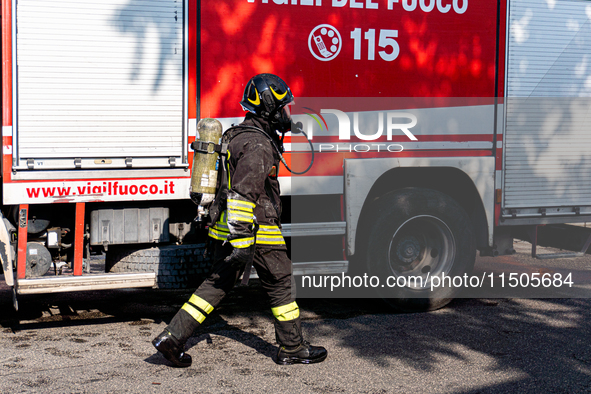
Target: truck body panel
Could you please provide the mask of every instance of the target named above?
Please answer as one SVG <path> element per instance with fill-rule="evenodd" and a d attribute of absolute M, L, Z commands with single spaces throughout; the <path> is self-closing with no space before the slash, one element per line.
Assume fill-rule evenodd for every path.
<path fill-rule="evenodd" d="M 187 126 L 184 71 L 187 67 L 184 46 L 185 29 L 183 3 L 174 1 L 148 1 L 70 4 L 57 1 L 18 1 L 14 47 L 18 69 L 13 82 L 18 92 L 13 133 L 13 170 L 96 168 L 171 167 L 171 158 L 179 165 L 187 165 Z M 149 158 L 138 163 L 139 158 Z"/>
<path fill-rule="evenodd" d="M 189 5 L 195 11 L 195 1 L 115 1 L 97 4 L 31 1 L 3 2 L 4 89 L 11 89 L 12 95 L 3 95 L 3 200 L 4 204 L 109 201 L 133 201 L 187 198 L 190 175 L 187 168 L 192 157 L 188 146 L 195 136 L 195 99 L 190 100 L 188 95 L 195 94 L 196 27 L 194 14 L 188 13 Z"/>
<path fill-rule="evenodd" d="M 450 157 L 428 158 L 394 158 L 377 160 L 373 159 L 345 159 L 345 199 L 347 208 L 347 242 L 349 255 L 355 255 L 355 242 L 357 234 L 357 228 L 363 208 L 372 187 L 380 177 L 389 171 L 402 168 L 455 168 L 468 175 L 478 190 L 480 199 L 484 207 L 488 225 L 488 244 L 492 247 L 494 230 L 494 176 L 494 157 Z"/>
<path fill-rule="evenodd" d="M 590 143 L 586 127 L 589 88 L 587 66 L 589 5 L 582 0 L 473 2 L 468 0 L 169 0 L 111 0 L 99 3 L 28 0 L 2 0 L 2 212 L 14 227 L 8 241 L 16 251 L 15 270 L 25 293 L 126 286 L 127 276 L 54 284 L 26 278 L 27 241 L 46 243 L 56 264 L 67 258 L 75 276 L 82 276 L 89 251 L 107 251 L 113 245 L 137 246 L 139 253 L 120 257 L 128 267 L 146 259 L 171 262 L 169 244 L 198 241 L 191 231 L 195 210 L 189 199 L 193 153 L 189 146 L 196 138 L 199 118 L 218 118 L 225 129 L 243 120 L 244 112 L 239 104 L 247 80 L 264 71 L 282 76 L 297 97 L 291 108 L 295 121 L 301 121 L 314 149 L 314 164 L 306 175 L 291 175 L 283 165 L 278 174 L 285 200 L 317 197 L 330 205 L 325 216 L 286 223 L 285 237 L 340 237 L 337 256 L 318 261 L 293 261 L 296 271 L 308 274 L 346 272 L 349 259 L 358 253 L 363 217 L 375 198 L 408 187 L 437 190 L 422 195 L 451 197 L 467 212 L 480 252 L 495 249 L 499 226 L 583 221 L 591 218 Z M 308 142 L 301 135 L 286 135 L 284 159 L 296 172 L 305 168 L 312 158 Z M 139 276 L 128 279 L 140 287 L 155 283 L 153 276 Z M 198 258 L 185 247 L 182 258 Z"/>

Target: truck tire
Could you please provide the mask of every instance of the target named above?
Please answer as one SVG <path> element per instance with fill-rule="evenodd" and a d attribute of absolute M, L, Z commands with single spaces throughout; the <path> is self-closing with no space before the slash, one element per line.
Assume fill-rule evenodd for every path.
<path fill-rule="evenodd" d="M 164 289 L 193 289 L 198 287 L 208 274 L 210 267 L 209 260 L 204 256 L 206 245 L 202 244 L 190 244 L 188 245 L 175 245 L 161 246 L 143 249 L 124 247 L 110 247 L 106 254 L 106 272 L 123 273 L 156 272 L 157 288 Z"/>
<path fill-rule="evenodd" d="M 409 312 L 428 311 L 438 309 L 448 304 L 462 288 L 458 287 L 439 287 L 431 291 L 431 280 L 434 275 L 459 276 L 471 273 L 475 262 L 476 249 L 471 221 L 465 210 L 451 197 L 438 191 L 422 188 L 406 188 L 385 194 L 374 201 L 373 222 L 367 244 L 366 257 L 368 272 L 373 276 L 378 276 L 382 285 L 377 287 L 379 295 L 389 304 L 398 310 Z M 395 280 L 397 286 L 389 287 Z M 386 282 L 389 276 L 390 283 Z"/>

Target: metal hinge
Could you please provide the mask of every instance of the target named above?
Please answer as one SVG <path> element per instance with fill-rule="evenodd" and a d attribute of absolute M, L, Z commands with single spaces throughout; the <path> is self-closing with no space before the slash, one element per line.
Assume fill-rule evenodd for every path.
<path fill-rule="evenodd" d="M 19 227 L 22 228 L 26 228 L 27 226 L 27 209 L 21 209 L 19 212 Z"/>

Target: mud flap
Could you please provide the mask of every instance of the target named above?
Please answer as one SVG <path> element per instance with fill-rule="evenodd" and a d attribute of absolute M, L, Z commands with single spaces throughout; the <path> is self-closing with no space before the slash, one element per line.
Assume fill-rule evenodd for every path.
<path fill-rule="evenodd" d="M 10 243 L 10 238 L 8 230 L 7 230 L 3 215 L 0 212 L 0 258 L 4 274 L 5 281 L 8 286 L 14 286 L 13 265 L 13 255 Z"/>

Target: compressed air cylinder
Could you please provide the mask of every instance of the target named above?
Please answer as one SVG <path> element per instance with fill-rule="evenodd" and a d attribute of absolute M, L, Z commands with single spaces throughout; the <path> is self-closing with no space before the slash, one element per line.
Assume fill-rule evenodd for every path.
<path fill-rule="evenodd" d="M 217 163 L 219 154 L 215 152 L 213 144 L 220 144 L 222 135 L 222 125 L 217 119 L 206 118 L 199 121 L 197 129 L 199 141 L 206 143 L 213 143 L 208 146 L 206 153 L 195 151 L 193 162 L 191 184 L 190 191 L 192 200 L 199 205 L 206 205 L 213 202 L 216 192 L 218 173 Z"/>

